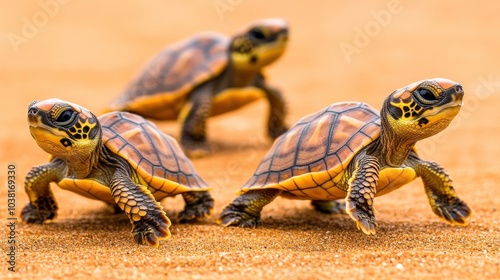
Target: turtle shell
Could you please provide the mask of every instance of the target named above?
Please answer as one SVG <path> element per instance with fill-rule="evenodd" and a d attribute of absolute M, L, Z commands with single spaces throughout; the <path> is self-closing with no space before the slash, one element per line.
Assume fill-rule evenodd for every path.
<path fill-rule="evenodd" d="M 379 137 L 380 133 L 380 113 L 368 104 L 351 102 L 352 103 L 336 103 L 319 112 L 307 116 L 301 119 L 284 134 L 277 139 L 258 167 L 253 176 L 243 185 L 241 192 L 246 192 L 250 190 L 271 188 L 285 191 L 281 195 L 296 198 L 326 200 L 345 198 L 346 191 L 338 188 L 338 184 L 345 184 L 342 180 L 344 172 L 353 158 L 359 151 Z"/>
<path fill-rule="evenodd" d="M 190 92 L 199 85 L 219 75 L 225 70 L 229 60 L 228 53 L 230 42 L 229 38 L 219 33 L 205 33 L 198 34 L 186 40 L 168 46 L 148 63 L 138 75 L 128 86 L 122 95 L 112 103 L 108 111 L 127 111 L 136 113 L 149 118 L 168 120 L 176 120 L 179 113 Z"/>
<path fill-rule="evenodd" d="M 103 144 L 112 152 L 127 160 L 131 167 L 136 170 L 142 182 L 146 185 L 157 200 L 169 196 L 173 196 L 184 192 L 193 191 L 206 191 L 209 189 L 207 184 L 197 173 L 191 162 L 186 156 L 175 139 L 165 134 L 159 130 L 155 124 L 135 114 L 124 112 L 112 112 L 98 117 L 102 127 L 102 136 Z"/>

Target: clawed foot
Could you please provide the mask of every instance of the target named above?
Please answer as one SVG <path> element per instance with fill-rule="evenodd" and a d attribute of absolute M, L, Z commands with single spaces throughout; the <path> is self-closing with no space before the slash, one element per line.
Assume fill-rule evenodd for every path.
<path fill-rule="evenodd" d="M 355 204 L 351 202 L 350 201 L 349 206 L 346 210 L 348 215 L 355 221 L 358 229 L 362 230 L 365 234 L 369 235 L 372 234 L 376 234 L 377 223 L 372 211 L 371 210 L 365 211 L 361 209 L 356 208 Z"/>
<path fill-rule="evenodd" d="M 467 225 L 467 219 L 472 215 L 472 211 L 465 202 L 455 197 L 451 201 L 441 202 L 436 199 L 435 204 L 432 209 L 434 213 L 449 223 L 453 225 L 458 225 L 463 226 Z"/>
<path fill-rule="evenodd" d="M 240 209 L 232 204 L 225 208 L 221 214 L 218 222 L 224 226 L 234 226 L 251 228 L 255 228 L 261 225 L 262 221 L 261 222 L 260 216 L 256 217 L 249 214 Z"/>
<path fill-rule="evenodd" d="M 327 214 L 347 214 L 346 210 L 346 206 L 345 202 L 341 201 L 325 201 L 314 200 L 310 202 L 312 203 L 311 204 L 315 209 L 316 211 Z"/>
<path fill-rule="evenodd" d="M 157 248 L 159 244 L 159 240 L 168 239 L 171 235 L 169 229 L 171 224 L 169 220 L 164 214 L 162 218 L 157 219 L 142 217 L 141 220 L 133 222 L 133 228 L 132 233 L 136 242 L 141 245 L 149 245 Z"/>
<path fill-rule="evenodd" d="M 186 203 L 184 210 L 179 213 L 178 218 L 180 223 L 185 223 L 202 220 L 203 219 L 211 216 L 214 206 L 214 201 L 208 193 L 204 195 L 198 200 L 194 203 Z"/>
<path fill-rule="evenodd" d="M 44 222 L 46 220 L 50 220 L 55 218 L 56 216 L 56 209 L 51 210 L 37 209 L 30 203 L 28 203 L 23 209 L 21 213 L 21 220 L 27 223 L 36 223 L 40 224 Z"/>
<path fill-rule="evenodd" d="M 190 158 L 201 158 L 206 156 L 210 154 L 211 150 L 210 147 L 206 141 L 197 141 L 189 139 L 181 139 L 181 144 L 186 155 Z"/>

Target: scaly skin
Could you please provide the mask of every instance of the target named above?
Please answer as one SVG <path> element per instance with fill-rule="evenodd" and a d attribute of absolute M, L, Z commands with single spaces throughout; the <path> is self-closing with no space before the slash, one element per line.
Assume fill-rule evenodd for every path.
<path fill-rule="evenodd" d="M 138 244 L 146 244 L 157 248 L 159 240 L 169 238 L 171 234 L 168 229 L 171 224 L 160 203 L 156 201 L 150 191 L 144 186 L 136 184 L 130 180 L 130 176 L 127 172 L 121 169 L 117 169 L 110 183 L 111 193 L 116 203 L 128 216 L 133 226 L 132 233 L 135 239 Z"/>
<path fill-rule="evenodd" d="M 376 220 L 374 215 L 373 200 L 375 196 L 377 183 L 379 178 L 379 169 L 380 167 L 377 158 L 369 155 L 363 155 L 356 165 L 357 167 L 349 181 L 349 187 L 346 199 L 346 210 L 349 216 L 356 222 L 358 229 L 360 229 L 366 234 L 375 234 L 377 226 Z"/>

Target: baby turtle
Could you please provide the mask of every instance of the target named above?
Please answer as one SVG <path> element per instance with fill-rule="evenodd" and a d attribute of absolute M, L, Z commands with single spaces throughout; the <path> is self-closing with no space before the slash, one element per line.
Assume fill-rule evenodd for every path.
<path fill-rule="evenodd" d="M 178 215 L 181 222 L 197 220 L 210 215 L 213 208 L 213 200 L 209 193 L 207 184 L 196 172 L 193 166 L 174 139 L 163 133 L 151 122 L 135 114 L 124 112 L 112 112 L 98 118 L 90 111 L 78 105 L 56 99 L 49 99 L 41 102 L 34 102 L 29 106 L 28 115 L 30 132 L 40 148 L 52 156 L 49 163 L 34 167 L 28 172 L 25 182 L 25 189 L 30 201 L 21 212 L 22 220 L 28 223 L 41 223 L 56 217 L 58 208 L 49 183 L 54 182 L 60 187 L 90 198 L 104 201 L 109 204 L 116 205 L 127 214 L 133 226 L 132 233 L 137 243 L 158 246 L 159 240 L 170 237 L 169 227 L 171 223 L 158 200 L 181 193 L 186 203 L 184 210 Z"/>
<path fill-rule="evenodd" d="M 282 19 L 266 19 L 253 22 L 231 38 L 215 33 L 202 33 L 167 47 L 149 62 L 128 86 L 120 97 L 116 99 L 106 111 L 126 111 L 135 113 L 148 118 L 159 120 L 178 120 L 183 123 L 180 142 L 189 157 L 202 157 L 210 152 L 206 137 L 206 122 L 208 117 L 222 114 L 239 108 L 264 96 L 269 101 L 268 134 L 273 140 L 288 129 L 284 124 L 285 106 L 280 91 L 268 85 L 261 70 L 281 56 L 285 50 L 288 38 L 288 24 Z"/>
<path fill-rule="evenodd" d="M 333 200 L 345 199 L 345 210 L 365 234 L 375 234 L 377 225 L 373 209 L 374 197 L 386 194 L 408 183 L 416 178 L 421 177 L 433 212 L 451 224 L 465 225 L 472 210 L 456 195 L 451 179 L 445 170 L 437 163 L 423 160 L 419 156 L 415 147 L 416 142 L 433 135 L 445 129 L 460 110 L 464 93 L 461 85 L 447 79 L 437 78 L 417 82 L 391 93 L 385 100 L 380 113 L 368 104 L 355 102 L 334 104 L 321 111 L 302 118 L 287 132 L 277 139 L 258 167 L 255 173 L 243 186 L 241 190 L 242 194 L 223 210 L 219 221 L 226 226 L 256 227 L 261 224 L 260 213 L 263 207 L 280 195 L 289 198 L 311 200 L 316 210 L 323 212 L 338 212 L 339 203 Z"/>

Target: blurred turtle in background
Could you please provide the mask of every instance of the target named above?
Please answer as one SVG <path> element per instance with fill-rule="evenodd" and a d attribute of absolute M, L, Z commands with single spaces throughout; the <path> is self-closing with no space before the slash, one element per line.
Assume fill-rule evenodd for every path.
<path fill-rule="evenodd" d="M 284 120 L 285 116 L 285 105 L 281 92 L 267 84 L 262 69 L 277 59 L 284 53 L 288 39 L 288 23 L 281 19 L 263 19 L 251 23 L 231 38 L 215 33 L 202 33 L 180 42 L 167 46 L 164 50 L 151 60 L 118 98 L 105 111 L 126 111 L 135 113 L 147 118 L 159 120 L 179 120 L 182 124 L 180 143 L 189 157 L 203 157 L 210 152 L 206 134 L 206 126 L 207 118 L 229 112 L 261 98 L 266 98 L 269 103 L 269 112 L 267 128 L 268 134 L 273 140 L 287 130 Z"/>

